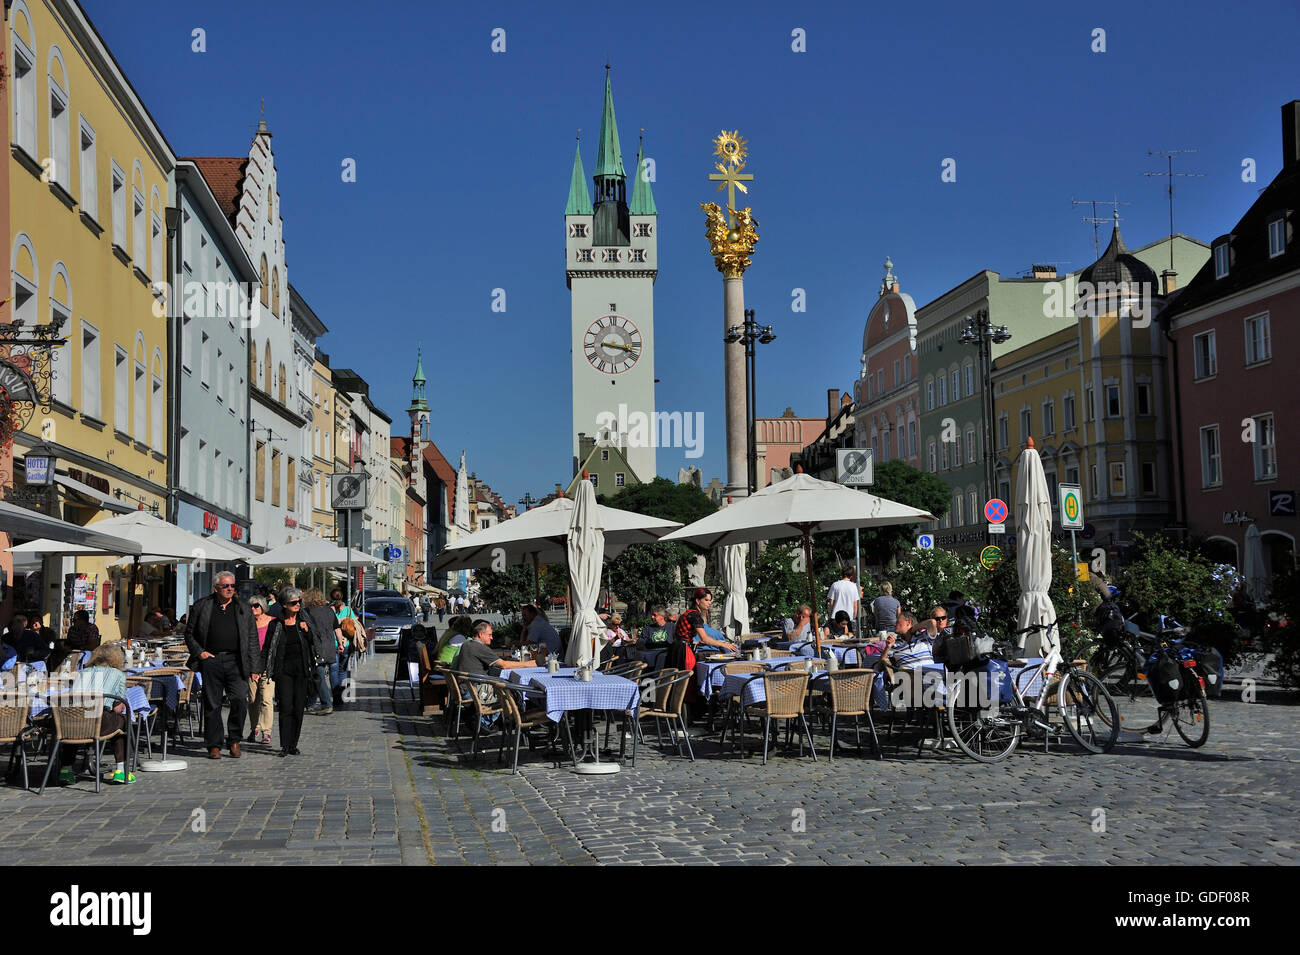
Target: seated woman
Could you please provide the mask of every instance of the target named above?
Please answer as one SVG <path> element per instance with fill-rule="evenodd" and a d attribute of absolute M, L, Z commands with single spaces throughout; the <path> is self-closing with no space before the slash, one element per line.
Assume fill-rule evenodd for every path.
<path fill-rule="evenodd" d="M 125 706 L 106 695 L 126 698 L 125 654 L 120 643 L 111 643 L 99 646 L 93 651 L 84 668 L 78 671 L 70 687 L 70 694 L 106 694 L 103 703 L 106 710 L 101 721 L 101 735 L 126 726 Z M 128 774 L 125 766 L 126 752 L 126 735 L 122 733 L 112 739 L 115 769 L 110 781 L 117 783 L 135 782 L 134 774 Z M 76 782 L 72 764 L 74 759 L 73 748 L 65 745 L 61 760 L 64 764 L 59 772 L 59 782 L 69 784 Z"/>
<path fill-rule="evenodd" d="M 453 665 L 462 645 L 465 641 L 472 625 L 470 617 L 457 615 L 450 618 L 447 628 L 437 644 L 432 657 L 432 662 Z"/>
<path fill-rule="evenodd" d="M 833 639 L 843 639 L 852 637 L 854 633 L 851 618 L 846 611 L 841 610 L 836 613 L 834 618 L 828 626 L 824 628 L 824 636 Z"/>

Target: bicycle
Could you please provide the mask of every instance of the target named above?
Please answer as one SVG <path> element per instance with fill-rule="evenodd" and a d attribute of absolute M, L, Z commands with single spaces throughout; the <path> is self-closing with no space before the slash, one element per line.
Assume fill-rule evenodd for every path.
<path fill-rule="evenodd" d="M 1015 750 L 1024 735 L 1042 736 L 1045 753 L 1052 740 L 1062 738 L 1061 727 L 1085 751 L 1092 754 L 1108 753 L 1113 749 L 1120 731 L 1120 716 L 1115 702 L 1100 679 L 1080 668 L 1071 667 L 1060 673 L 1037 694 L 1031 705 L 1022 694 L 1022 685 L 1029 689 L 1037 680 L 1052 677 L 1055 665 L 1061 661 L 1059 651 L 1054 649 L 1040 663 L 1023 669 L 1011 677 L 1009 686 L 1012 702 L 999 707 L 997 696 L 987 704 L 978 706 L 960 705 L 957 691 L 960 681 L 948 680 L 947 724 L 953 738 L 964 753 L 977 761 L 991 763 L 1003 761 Z M 1056 621 L 1034 625 L 1016 632 L 1020 635 L 1055 628 Z M 1053 722 L 1052 705 L 1060 715 L 1060 724 Z"/>
<path fill-rule="evenodd" d="M 1156 653 L 1172 657 L 1179 665 L 1182 680 L 1172 700 L 1159 702 L 1156 723 L 1146 729 L 1148 733 L 1154 735 L 1163 731 L 1165 717 L 1169 716 L 1177 733 L 1190 748 L 1200 748 L 1208 739 L 1210 724 L 1209 710 L 1203 679 L 1197 669 L 1197 661 L 1188 648 L 1175 646 L 1167 639 L 1161 638 Z"/>

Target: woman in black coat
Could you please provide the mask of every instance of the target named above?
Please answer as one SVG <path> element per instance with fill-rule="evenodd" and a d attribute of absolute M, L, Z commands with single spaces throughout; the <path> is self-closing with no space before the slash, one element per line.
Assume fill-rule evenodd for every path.
<path fill-rule="evenodd" d="M 287 588 L 279 595 L 284 618 L 272 620 L 264 645 L 261 674 L 274 680 L 278 705 L 281 746 L 280 756 L 299 755 L 298 743 L 309 690 L 315 683 L 315 653 L 313 635 L 302 607 L 301 592 L 295 588 Z"/>

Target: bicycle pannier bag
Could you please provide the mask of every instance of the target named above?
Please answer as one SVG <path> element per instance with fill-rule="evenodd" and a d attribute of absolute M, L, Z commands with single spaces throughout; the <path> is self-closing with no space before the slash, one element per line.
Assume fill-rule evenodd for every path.
<path fill-rule="evenodd" d="M 1182 692 L 1184 679 L 1183 669 L 1175 654 L 1164 652 L 1157 652 L 1148 661 L 1146 672 L 1148 682 L 1158 702 L 1169 703 L 1179 698 Z"/>
<path fill-rule="evenodd" d="M 1213 647 L 1205 647 L 1196 650 L 1197 668 L 1205 684 L 1206 697 L 1217 698 L 1221 696 L 1223 677 L 1223 658 L 1219 651 Z"/>

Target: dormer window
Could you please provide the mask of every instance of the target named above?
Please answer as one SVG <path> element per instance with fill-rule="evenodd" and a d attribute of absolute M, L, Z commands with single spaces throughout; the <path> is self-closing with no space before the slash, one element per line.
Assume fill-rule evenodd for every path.
<path fill-rule="evenodd" d="M 1286 219 L 1282 213 L 1278 213 L 1269 220 L 1267 225 L 1268 231 L 1269 257 L 1273 258 L 1281 255 L 1285 252 L 1286 240 Z"/>
<path fill-rule="evenodd" d="M 614 248 L 608 248 L 603 250 L 603 261 L 607 263 L 617 263 L 620 259 L 619 250 Z"/>
<path fill-rule="evenodd" d="M 636 249 L 631 251 L 631 261 L 635 263 L 643 263 L 646 261 L 645 254 L 645 250 L 641 249 Z"/>
<path fill-rule="evenodd" d="M 576 223 L 571 226 L 571 236 L 580 238 L 587 237 L 588 233 L 588 226 L 584 223 Z"/>
<path fill-rule="evenodd" d="M 1226 240 L 1217 244 L 1213 248 L 1213 252 L 1215 275 L 1216 280 L 1221 279 L 1227 276 L 1229 271 L 1229 244 Z"/>
<path fill-rule="evenodd" d="M 592 250 L 588 249 L 579 249 L 577 252 L 577 261 L 589 263 L 593 261 L 592 254 Z"/>
<path fill-rule="evenodd" d="M 647 223 L 638 223 L 633 226 L 633 236 L 636 237 L 646 238 L 651 236 L 651 226 Z"/>

